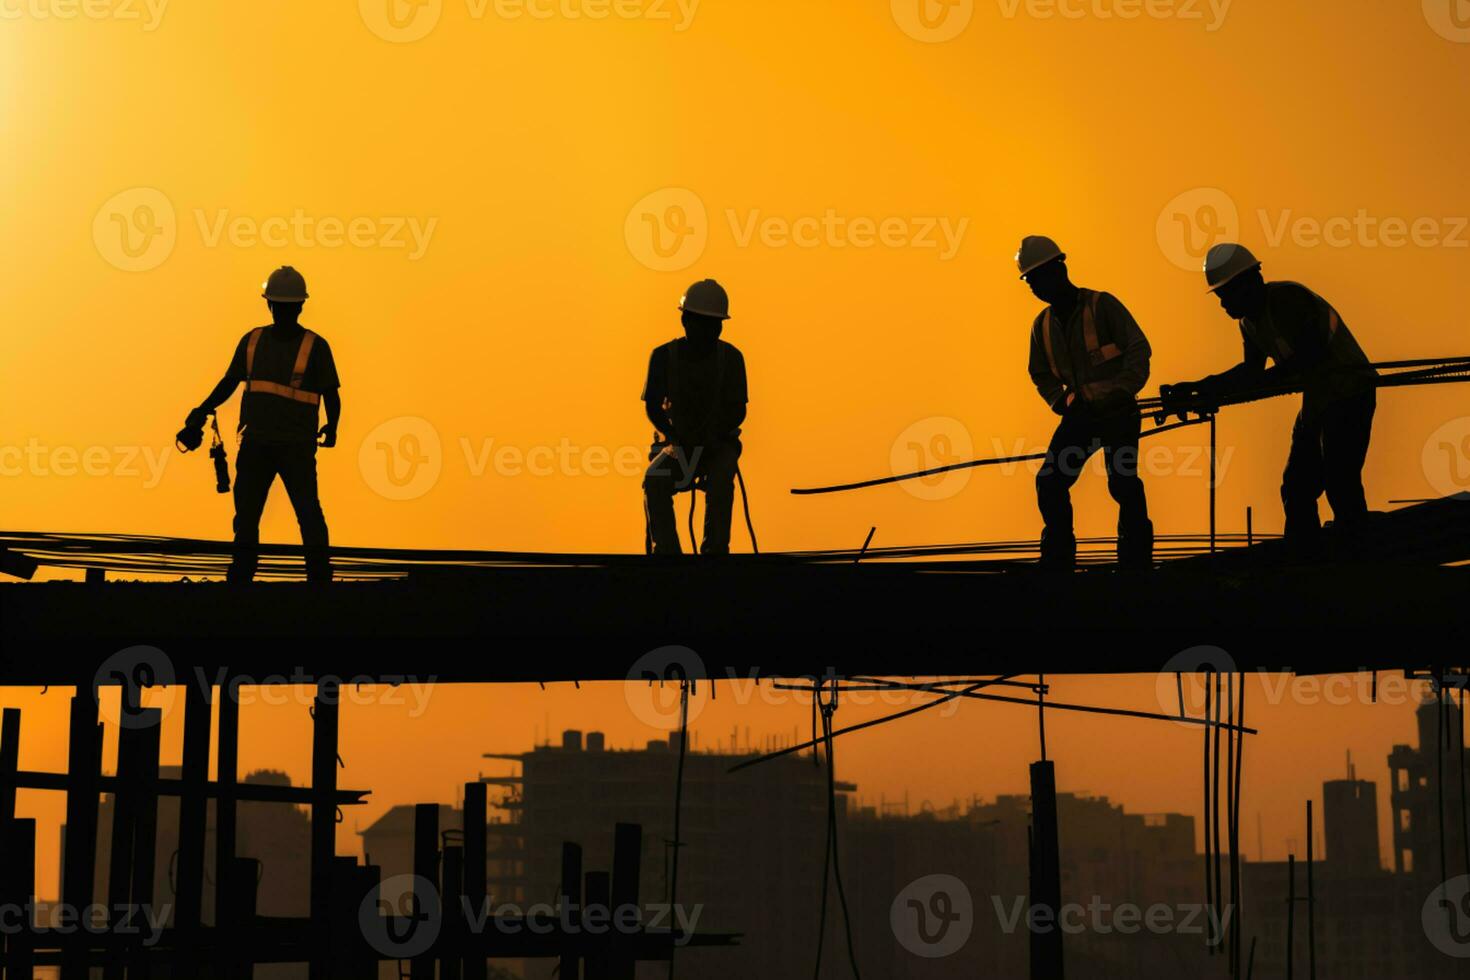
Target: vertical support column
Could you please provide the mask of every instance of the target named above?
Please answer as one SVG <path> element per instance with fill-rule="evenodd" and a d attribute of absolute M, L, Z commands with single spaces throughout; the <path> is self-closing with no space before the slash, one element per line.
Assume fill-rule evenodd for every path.
<path fill-rule="evenodd" d="M 138 901 L 133 895 L 139 753 L 142 732 L 138 725 L 145 720 L 138 702 L 142 691 L 135 685 L 124 683 L 120 688 L 121 705 L 118 744 L 116 789 L 113 795 L 113 804 L 108 877 L 109 920 L 114 930 L 110 940 L 121 945 L 126 941 L 128 948 L 125 956 L 119 945 L 107 959 L 104 975 L 108 980 L 122 980 L 125 962 L 138 952 L 136 946 L 123 938 L 122 926 L 139 921 Z"/>
<path fill-rule="evenodd" d="M 257 908 L 259 880 L 261 861 L 250 858 L 232 858 L 228 879 L 231 883 L 230 891 L 217 894 L 217 921 L 229 924 L 221 927 L 229 932 L 221 937 L 221 944 L 229 946 L 229 955 L 221 957 L 220 976 L 226 980 L 251 980 L 254 964 L 252 935 Z"/>
<path fill-rule="evenodd" d="M 373 952 L 359 918 L 363 903 L 368 900 L 368 892 L 358 892 L 363 882 L 355 857 L 339 856 L 333 859 L 333 935 L 335 939 L 333 950 L 331 975 L 334 980 L 360 980 L 377 977 L 377 961 L 368 959 Z M 247 975 L 240 980 L 251 980 Z"/>
<path fill-rule="evenodd" d="M 0 907 L 19 905 L 23 909 L 26 920 L 21 931 L 11 935 L 0 934 L 0 952 L 11 957 L 8 965 L 0 964 L 0 973 L 7 977 L 23 977 L 30 980 L 31 972 L 21 961 L 20 953 L 28 941 L 34 885 L 34 861 L 35 821 L 17 821 L 15 814 L 21 714 L 19 708 L 5 708 L 0 719 L 0 853 L 6 856 L 0 864 Z"/>
<path fill-rule="evenodd" d="M 18 770 L 21 715 L 19 708 L 5 708 L 0 719 L 0 822 L 14 818 L 17 790 L 15 783 Z"/>
<path fill-rule="evenodd" d="M 1306 805 L 1306 886 L 1308 957 L 1310 980 L 1316 980 L 1316 942 L 1315 919 L 1314 866 L 1314 825 L 1312 800 L 1307 800 Z"/>
<path fill-rule="evenodd" d="M 611 875 L 607 872 L 588 872 L 585 876 L 585 914 L 587 918 L 600 920 L 603 925 L 600 934 L 581 933 L 578 938 L 585 938 L 590 944 L 584 963 L 584 980 L 609 980 L 609 959 L 607 953 L 607 930 L 610 919 L 611 893 Z"/>
<path fill-rule="evenodd" d="M 1295 888 L 1295 867 L 1296 859 L 1294 854 L 1288 854 L 1288 872 L 1287 923 L 1287 932 L 1285 945 L 1286 953 L 1286 960 L 1285 973 L 1286 980 L 1293 980 L 1294 972 L 1295 906 L 1297 902 Z"/>
<path fill-rule="evenodd" d="M 217 954 L 222 973 L 238 961 L 237 923 L 231 916 L 237 909 L 235 876 L 238 866 L 236 860 L 239 715 L 238 682 L 227 674 L 222 678 L 219 692 L 215 814 L 215 927 L 219 940 Z M 254 891 L 254 881 L 249 886 Z"/>
<path fill-rule="evenodd" d="M 413 903 L 414 928 L 418 928 L 423 919 L 441 909 L 439 886 L 439 806 L 435 804 L 418 804 L 415 808 L 413 851 L 414 892 Z M 435 968 L 434 953 L 430 950 L 412 959 L 410 977 L 414 980 L 434 980 Z M 428 889 L 427 893 L 421 894 L 420 889 Z"/>
<path fill-rule="evenodd" d="M 207 789 L 212 719 L 212 686 L 197 680 L 185 684 L 184 738 L 182 760 L 182 789 L 180 798 L 175 920 L 179 946 L 175 962 L 183 976 L 201 976 L 203 963 L 200 946 L 203 921 L 203 879 L 207 814 Z"/>
<path fill-rule="evenodd" d="M 23 909 L 23 917 L 18 931 L 0 933 L 0 951 L 6 955 L 2 973 L 7 980 L 32 980 L 34 974 L 31 950 L 34 922 L 36 820 L 32 819 L 18 819 L 0 814 L 0 851 L 5 857 L 0 863 L 0 906 Z"/>
<path fill-rule="evenodd" d="M 310 907 L 313 938 L 309 972 L 310 980 L 329 980 L 332 952 L 331 922 L 333 861 L 335 855 L 337 767 L 338 763 L 340 698 L 336 681 L 322 681 L 318 685 L 312 713 L 313 724 L 311 839 Z"/>
<path fill-rule="evenodd" d="M 67 821 L 63 859 L 62 902 L 79 913 L 93 905 L 98 813 L 98 782 L 100 762 L 101 728 L 97 720 L 97 702 L 92 688 L 80 688 L 72 699 L 69 729 L 66 817 Z M 73 945 L 63 958 L 61 980 L 87 980 L 88 972 L 86 949 Z"/>
<path fill-rule="evenodd" d="M 446 846 L 443 851 L 442 896 L 442 915 L 441 944 L 445 949 L 440 957 L 439 980 L 461 980 L 464 943 L 476 940 L 469 933 L 470 920 L 461 914 L 460 899 L 464 885 L 464 850 L 462 846 Z"/>
<path fill-rule="evenodd" d="M 1209 507 L 1210 551 L 1212 555 L 1216 552 L 1216 511 L 1217 489 L 1217 424 L 1216 415 L 1211 414 L 1209 424 L 1210 445 L 1209 450 Z"/>
<path fill-rule="evenodd" d="M 1044 931 L 1033 927 L 1030 936 L 1031 962 L 1031 980 L 1064 980 L 1062 932 L 1058 922 L 1062 904 L 1061 887 L 1059 834 L 1054 764 L 1048 761 L 1030 764 L 1033 842 L 1032 876 L 1030 886 L 1032 907 L 1042 911 Z"/>
<path fill-rule="evenodd" d="M 617 823 L 615 828 L 613 859 L 611 907 L 613 929 L 611 933 L 609 973 L 612 980 L 635 980 L 636 960 L 631 950 L 635 937 L 623 933 L 619 924 L 624 921 L 625 909 L 639 907 L 642 828 L 638 824 Z"/>
<path fill-rule="evenodd" d="M 475 920 L 482 914 L 486 902 L 487 856 L 487 787 L 482 781 L 466 782 L 464 790 L 463 831 L 463 883 L 462 894 Z M 485 980 L 488 974 L 486 957 L 478 949 L 478 943 L 471 942 L 463 959 L 463 980 Z M 562 973 L 561 980 L 568 980 L 568 974 Z"/>
<path fill-rule="evenodd" d="M 133 891 L 135 902 L 157 910 L 155 889 L 157 854 L 158 792 L 159 763 L 162 720 L 162 711 L 158 709 L 142 709 L 139 713 L 138 743 L 136 749 L 138 754 L 137 805 L 135 816 Z M 129 980 L 147 980 L 151 975 L 151 966 L 146 954 L 129 967 Z"/>
<path fill-rule="evenodd" d="M 560 921 L 581 935 L 580 928 L 582 902 L 582 848 L 575 843 L 563 842 L 562 849 L 559 903 Z M 579 980 L 580 958 L 573 952 L 565 951 L 561 954 L 558 975 L 559 980 Z M 569 946 L 574 936 L 564 934 L 561 940 Z"/>

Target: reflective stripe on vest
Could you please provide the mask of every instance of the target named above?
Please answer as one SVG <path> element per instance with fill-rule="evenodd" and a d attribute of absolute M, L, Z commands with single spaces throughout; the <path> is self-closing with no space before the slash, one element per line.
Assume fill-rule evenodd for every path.
<path fill-rule="evenodd" d="M 311 331 L 306 330 L 298 348 L 289 385 L 252 378 L 255 352 L 260 338 L 267 327 L 253 330 L 247 343 L 246 360 L 246 391 L 274 395 L 307 404 L 316 405 L 320 402 L 320 394 L 300 389 L 316 336 Z"/>
<path fill-rule="evenodd" d="M 1100 344 L 1096 326 L 1096 313 L 1100 294 L 1092 291 L 1086 298 L 1082 310 L 1084 343 L 1086 347 L 1089 362 L 1094 368 L 1122 355 L 1122 350 L 1115 344 Z M 1054 351 L 1052 332 L 1052 310 L 1049 306 L 1043 314 L 1041 329 L 1044 350 L 1053 375 L 1066 383 L 1075 385 L 1074 379 L 1070 377 L 1070 371 L 1066 374 L 1061 373 Z"/>

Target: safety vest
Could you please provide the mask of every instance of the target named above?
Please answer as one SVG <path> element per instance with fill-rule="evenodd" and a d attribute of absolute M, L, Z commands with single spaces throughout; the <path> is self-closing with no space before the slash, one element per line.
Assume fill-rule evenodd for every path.
<path fill-rule="evenodd" d="M 1373 389 L 1376 372 L 1350 330 L 1343 324 L 1339 314 L 1325 299 L 1300 284 L 1285 282 L 1269 282 L 1267 286 L 1267 304 L 1260 318 L 1241 320 L 1241 329 L 1261 352 L 1272 358 L 1279 365 L 1294 357 L 1295 351 L 1273 316 L 1273 301 L 1281 290 L 1291 288 L 1303 290 L 1310 295 L 1320 311 L 1326 314 L 1326 362 L 1301 379 L 1304 394 L 1303 407 L 1314 410 L 1341 399 L 1354 396 Z"/>
<path fill-rule="evenodd" d="M 1122 349 L 1115 343 L 1100 343 L 1096 323 L 1096 316 L 1100 293 L 1083 289 L 1079 298 L 1082 308 L 1083 334 L 1089 367 L 1094 371 L 1105 366 L 1114 367 L 1112 363 L 1122 356 Z M 1052 310 L 1050 306 L 1044 312 L 1040 328 L 1045 354 L 1052 373 L 1070 387 L 1079 388 L 1090 397 L 1096 397 L 1104 393 L 1110 386 L 1107 382 L 1082 381 L 1081 385 L 1073 375 L 1071 358 L 1064 358 L 1066 369 L 1061 368 L 1054 349 Z"/>
<path fill-rule="evenodd" d="M 252 331 L 247 342 L 246 359 L 246 392 L 268 394 L 315 406 L 320 403 L 320 394 L 301 389 L 309 358 L 317 336 L 309 330 L 305 330 L 297 352 L 289 385 L 253 377 L 254 357 L 259 340 L 267 328 L 261 327 Z"/>
<path fill-rule="evenodd" d="M 1269 304 L 1263 324 L 1248 320 L 1242 321 L 1248 334 L 1258 347 L 1275 359 L 1278 364 L 1292 357 L 1293 349 L 1282 333 L 1276 329 L 1269 312 Z M 1341 323 L 1339 314 L 1329 306 L 1328 343 L 1329 347 L 1335 340 Z"/>

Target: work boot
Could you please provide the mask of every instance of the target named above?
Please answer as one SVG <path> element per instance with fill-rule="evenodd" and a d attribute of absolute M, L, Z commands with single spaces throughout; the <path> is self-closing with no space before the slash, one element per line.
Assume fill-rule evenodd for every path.
<path fill-rule="evenodd" d="M 1076 539 L 1073 533 L 1058 533 L 1046 528 L 1041 536 L 1040 547 L 1040 567 L 1048 571 L 1065 572 L 1074 571 L 1076 566 Z"/>
<path fill-rule="evenodd" d="M 1150 570 L 1153 566 L 1154 530 L 1151 521 L 1129 533 L 1120 533 L 1117 546 L 1118 568 L 1130 570 Z"/>

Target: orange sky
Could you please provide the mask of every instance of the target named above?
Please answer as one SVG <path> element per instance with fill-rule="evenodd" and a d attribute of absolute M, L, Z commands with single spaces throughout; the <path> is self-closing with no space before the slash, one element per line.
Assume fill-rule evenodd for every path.
<path fill-rule="evenodd" d="M 607 551 L 641 547 L 636 459 L 649 435 L 636 399 L 649 348 L 677 332 L 676 301 L 689 281 L 715 275 L 731 289 L 735 314 L 726 336 L 746 352 L 752 399 L 743 464 L 762 541 L 767 550 L 854 546 L 877 524 L 876 545 L 1034 536 L 1039 527 L 1028 473 L 987 471 L 929 488 L 897 487 L 820 500 L 790 498 L 789 486 L 883 475 L 898 466 L 1042 446 L 1053 422 L 1025 377 L 1027 329 L 1037 307 L 1010 260 L 1022 234 L 1051 233 L 1067 248 L 1077 281 L 1122 297 L 1154 343 L 1154 385 L 1223 369 L 1239 355 L 1236 330 L 1204 293 L 1195 264 L 1215 233 L 1236 235 L 1264 257 L 1268 275 L 1301 280 L 1330 298 L 1374 359 L 1464 354 L 1467 132 L 1443 108 L 1470 78 L 1470 38 L 1449 1 L 1319 4 L 1010 0 L 925 6 L 844 0 L 485 0 L 239 5 L 19 0 L 1 5 L 0 177 L 11 188 L 0 236 L 8 330 L 0 334 L 0 519 L 8 528 L 227 536 L 230 510 L 203 458 L 174 455 L 171 435 L 222 372 L 241 333 L 266 319 L 257 284 L 282 262 L 302 269 L 314 294 L 303 319 L 332 343 L 344 383 L 341 445 L 320 458 L 325 509 L 338 544 Z M 522 746 L 549 711 L 554 728 L 600 711 L 615 742 L 635 737 L 616 687 L 580 692 L 442 690 L 425 718 L 347 722 L 348 777 L 392 801 L 447 796 L 484 748 Z M 845 760 L 868 792 L 936 799 L 1021 788 L 1031 728 L 1010 709 L 966 710 L 956 725 L 927 720 L 855 739 Z M 1407 709 L 1356 707 L 1305 712 L 1285 707 L 1253 779 L 1276 841 L 1294 803 L 1339 765 L 1344 744 L 1377 761 L 1412 728 Z M 1366 474 L 1371 506 L 1470 486 L 1439 448 L 1470 434 L 1462 391 L 1449 387 L 1385 393 Z M 1174 744 L 1141 724 L 1057 723 L 1063 786 L 1112 793 L 1143 809 L 1186 809 L 1194 798 L 1191 738 L 1179 738 L 1178 765 L 1137 764 L 1133 750 Z M 1229 411 L 1221 422 L 1221 527 L 1279 529 L 1277 487 L 1294 406 L 1282 401 Z M 1201 531 L 1206 518 L 1200 429 L 1165 437 L 1145 472 L 1160 532 Z M 305 709 L 256 729 L 247 762 L 304 773 Z M 28 753 L 59 753 L 63 695 L 3 694 L 40 708 Z M 432 766 L 391 761 L 397 749 L 465 727 L 464 753 Z M 1099 478 L 1077 489 L 1079 530 L 1105 534 L 1115 517 Z M 266 513 L 265 538 L 295 541 L 296 527 L 279 489 Z M 788 732 L 803 711 L 749 708 L 755 731 Z M 1084 694 L 1138 696 L 1132 681 L 1074 681 Z M 921 756 L 947 738 L 1004 749 Z"/>

